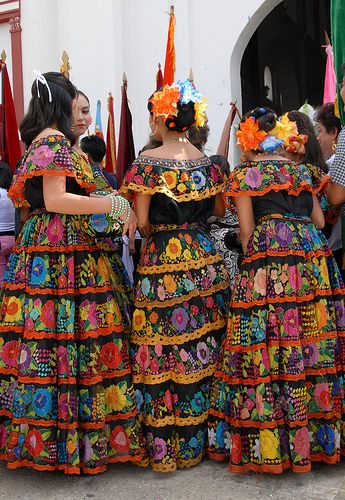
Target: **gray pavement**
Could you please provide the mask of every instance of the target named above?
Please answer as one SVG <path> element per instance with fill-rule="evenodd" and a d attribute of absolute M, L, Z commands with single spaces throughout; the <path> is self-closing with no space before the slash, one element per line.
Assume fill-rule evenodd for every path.
<path fill-rule="evenodd" d="M 96 476 L 65 476 L 59 473 L 37 472 L 26 469 L 8 470 L 4 465 L 0 465 L 0 498 L 6 500 L 51 500 L 110 500 L 210 500 L 257 500 L 345 500 L 345 461 L 338 465 L 332 466 L 316 464 L 310 474 L 295 474 L 287 472 L 279 476 L 258 475 L 253 473 L 239 475 L 228 472 L 226 465 L 205 460 L 200 466 L 170 474 L 153 473 L 150 469 L 141 469 L 131 465 L 115 465 L 110 467 L 106 473 Z"/>

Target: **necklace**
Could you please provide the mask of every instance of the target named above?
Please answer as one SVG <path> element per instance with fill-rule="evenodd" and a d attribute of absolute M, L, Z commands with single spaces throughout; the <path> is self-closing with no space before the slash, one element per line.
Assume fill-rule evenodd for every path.
<path fill-rule="evenodd" d="M 165 143 L 172 142 L 187 143 L 191 142 L 185 137 L 175 137 L 171 138 L 165 141 Z"/>

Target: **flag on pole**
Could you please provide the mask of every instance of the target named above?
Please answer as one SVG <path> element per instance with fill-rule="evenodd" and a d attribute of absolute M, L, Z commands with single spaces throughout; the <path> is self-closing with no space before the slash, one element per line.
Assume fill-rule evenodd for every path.
<path fill-rule="evenodd" d="M 222 155 L 226 158 L 228 158 L 231 129 L 235 118 L 237 114 L 241 120 L 241 116 L 235 102 L 230 102 L 230 110 L 227 118 L 224 125 L 219 145 L 218 144 L 217 154 Z"/>
<path fill-rule="evenodd" d="M 330 102 L 334 102 L 336 94 L 336 77 L 334 68 L 334 64 L 333 49 L 326 31 L 325 33 L 326 41 L 325 49 L 327 57 L 326 62 L 325 80 L 324 84 L 324 88 L 323 105 Z"/>
<path fill-rule="evenodd" d="M 107 128 L 106 151 L 106 171 L 112 173 L 116 173 L 116 147 L 115 128 L 114 111 L 113 96 L 109 91 L 108 104 L 108 121 Z"/>
<path fill-rule="evenodd" d="M 0 60 L 0 66 L 2 86 L 2 102 L 0 107 L 1 111 L 0 116 L 0 152 L 1 160 L 7 162 L 13 171 L 16 169 L 16 165 L 22 154 L 21 149 L 15 110 L 11 87 L 6 63 L 2 60 Z"/>
<path fill-rule="evenodd" d="M 123 77 L 121 111 L 119 135 L 118 154 L 116 169 L 116 176 L 120 187 L 121 185 L 126 171 L 131 165 L 135 158 L 135 152 L 132 128 L 132 118 L 128 103 L 127 90 L 127 79 L 125 73 Z"/>
<path fill-rule="evenodd" d="M 331 0 L 331 20 L 332 42 L 334 58 L 334 64 L 337 82 L 341 83 L 343 79 L 343 75 L 341 66 L 345 63 L 345 32 L 344 28 L 345 16 L 345 5 L 344 0 Z M 342 125 L 345 125 L 345 121 L 344 104 L 342 100 L 338 89 L 339 112 Z"/>
<path fill-rule="evenodd" d="M 97 135 L 101 137 L 102 138 L 104 138 L 103 130 L 102 126 L 101 115 L 101 102 L 99 99 L 97 102 L 96 112 L 95 127 L 95 135 Z"/>
<path fill-rule="evenodd" d="M 174 81 L 175 71 L 176 67 L 175 48 L 174 43 L 175 23 L 174 6 L 170 6 L 170 16 L 167 41 L 165 63 L 164 68 L 164 72 L 163 85 L 167 84 L 171 85 Z"/>
<path fill-rule="evenodd" d="M 161 69 L 161 65 L 159 62 L 158 66 L 158 70 L 156 76 L 156 90 L 159 90 L 162 86 L 163 88 L 163 75 Z"/>

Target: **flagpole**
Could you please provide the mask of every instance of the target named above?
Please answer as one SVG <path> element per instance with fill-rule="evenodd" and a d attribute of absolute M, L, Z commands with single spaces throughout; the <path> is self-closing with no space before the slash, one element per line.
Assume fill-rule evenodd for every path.
<path fill-rule="evenodd" d="M 4 86 L 4 67 L 7 56 L 5 50 L 3 50 L 1 54 L 1 84 L 2 88 L 1 93 L 1 119 L 2 123 L 1 136 L 1 162 L 7 160 L 3 157 L 5 152 L 5 116 L 4 97 L 5 93 Z"/>

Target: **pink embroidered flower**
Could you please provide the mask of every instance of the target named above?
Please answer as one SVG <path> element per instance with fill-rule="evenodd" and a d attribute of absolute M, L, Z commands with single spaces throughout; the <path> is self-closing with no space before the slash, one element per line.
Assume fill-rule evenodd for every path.
<path fill-rule="evenodd" d="M 67 348 L 63 346 L 59 346 L 57 352 L 57 366 L 58 374 L 60 375 L 64 373 L 68 373 L 69 369 L 68 356 L 68 350 Z"/>
<path fill-rule="evenodd" d="M 162 350 L 163 348 L 161 344 L 156 344 L 154 348 L 155 353 L 159 356 L 163 355 L 162 354 Z"/>
<path fill-rule="evenodd" d="M 149 349 L 147 345 L 140 345 L 140 346 L 136 355 L 136 360 L 140 367 L 143 371 L 146 371 L 149 366 L 150 362 Z"/>
<path fill-rule="evenodd" d="M 266 293 L 266 270 L 262 268 L 259 268 L 255 276 L 254 281 L 254 289 L 257 293 L 261 295 L 265 295 Z"/>
<path fill-rule="evenodd" d="M 297 309 L 288 309 L 284 315 L 284 329 L 286 333 L 290 335 L 294 335 L 297 333 L 298 329 L 298 313 Z"/>
<path fill-rule="evenodd" d="M 256 167 L 251 167 L 253 168 L 248 168 L 248 169 L 245 175 L 245 180 L 246 184 L 252 188 L 256 188 L 260 186 L 262 182 L 262 176 L 258 168 Z"/>
<path fill-rule="evenodd" d="M 160 300 L 164 300 L 165 298 L 165 289 L 162 285 L 158 286 L 157 291 L 158 297 Z"/>
<path fill-rule="evenodd" d="M 302 285 L 303 281 L 300 273 L 296 265 L 290 267 L 289 272 L 289 282 L 291 287 L 296 294 L 300 289 Z"/>
<path fill-rule="evenodd" d="M 331 399 L 330 396 L 330 389 L 328 384 L 326 383 L 317 383 L 315 387 L 315 399 L 317 403 L 322 410 L 328 411 L 331 409 L 330 406 Z"/>
<path fill-rule="evenodd" d="M 156 460 L 161 461 L 165 456 L 167 452 L 167 448 L 166 443 L 163 439 L 156 437 L 154 440 L 153 452 L 154 454 L 154 458 L 155 462 Z"/>
<path fill-rule="evenodd" d="M 179 354 L 182 361 L 186 362 L 188 359 L 188 353 L 183 349 L 182 348 Z"/>
<path fill-rule="evenodd" d="M 19 351 L 19 345 L 17 341 L 13 340 L 12 341 L 6 342 L 3 346 L 0 355 L 2 359 L 7 365 L 11 367 L 15 367 L 17 364 L 18 357 Z"/>
<path fill-rule="evenodd" d="M 152 373 L 158 373 L 159 369 L 159 364 L 157 360 L 158 359 L 153 358 L 150 363 L 150 366 Z"/>
<path fill-rule="evenodd" d="M 42 145 L 37 148 L 31 152 L 29 160 L 33 162 L 36 165 L 40 167 L 45 167 L 49 165 L 49 164 L 53 162 L 55 154 L 48 145 Z"/>
<path fill-rule="evenodd" d="M 295 437 L 293 442 L 295 451 L 298 454 L 302 456 L 302 458 L 306 458 L 309 457 L 310 453 L 310 449 L 309 436 L 308 429 L 309 428 L 305 427 L 300 429 L 296 432 Z"/>
<path fill-rule="evenodd" d="M 63 227 L 62 222 L 59 216 L 57 215 L 53 217 L 49 223 L 47 228 L 46 233 L 48 239 L 50 243 L 56 244 L 60 243 L 63 233 Z"/>

